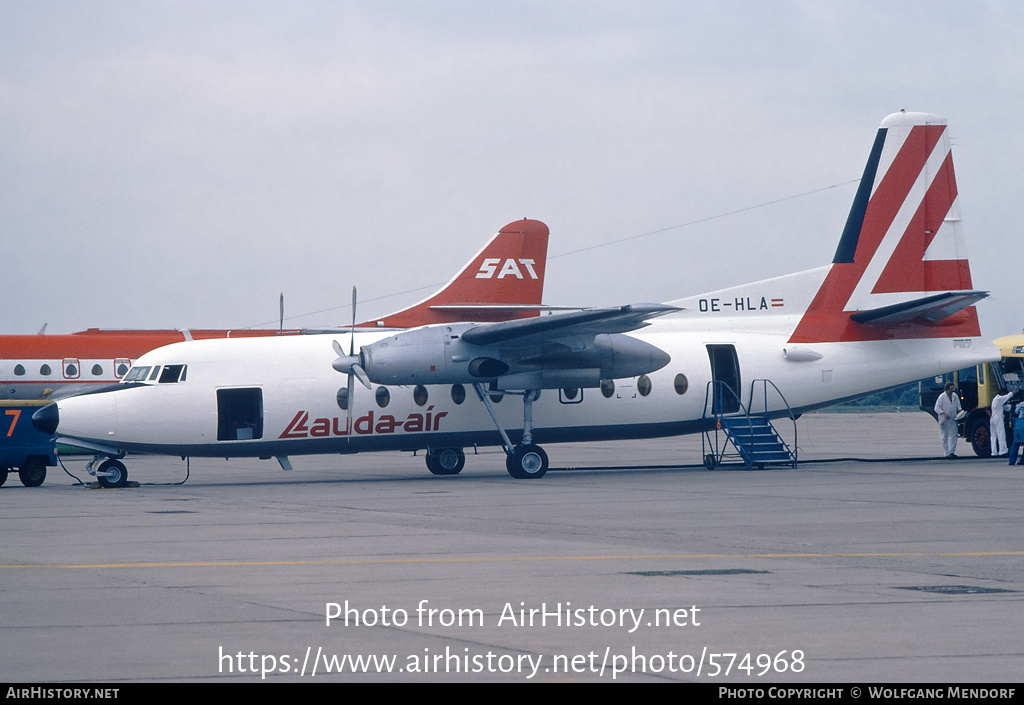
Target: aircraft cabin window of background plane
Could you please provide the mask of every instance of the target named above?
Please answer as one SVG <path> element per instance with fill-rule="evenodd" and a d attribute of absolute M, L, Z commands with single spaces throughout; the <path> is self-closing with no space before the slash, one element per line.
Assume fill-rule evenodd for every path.
<path fill-rule="evenodd" d="M 24 366 L 20 364 L 17 364 L 14 369 L 14 374 L 17 376 L 24 376 L 26 373 Z"/>
<path fill-rule="evenodd" d="M 92 367 L 91 372 L 93 376 L 103 376 L 103 370 L 102 365 L 96 364 Z"/>
<path fill-rule="evenodd" d="M 615 385 L 614 380 L 605 379 L 600 381 L 600 388 L 602 393 L 605 398 L 610 398 L 614 395 L 615 391 Z"/>
<path fill-rule="evenodd" d="M 386 387 L 382 386 L 377 389 L 375 395 L 376 403 L 381 408 L 387 407 L 390 402 L 390 392 Z"/>
<path fill-rule="evenodd" d="M 40 374 L 44 376 L 49 376 L 52 372 L 50 366 L 44 363 L 40 368 Z"/>

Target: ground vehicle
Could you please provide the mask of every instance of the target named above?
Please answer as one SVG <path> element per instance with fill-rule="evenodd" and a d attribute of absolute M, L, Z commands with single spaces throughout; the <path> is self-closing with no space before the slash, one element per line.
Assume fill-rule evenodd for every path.
<path fill-rule="evenodd" d="M 991 453 L 990 429 L 991 403 L 1000 388 L 1004 388 L 1013 393 L 1012 404 L 1024 401 L 1024 334 L 1001 337 L 993 342 L 1000 348 L 1001 360 L 994 362 L 986 363 L 920 381 L 920 408 L 934 415 L 934 403 L 947 382 L 953 382 L 960 394 L 962 407 L 966 413 L 959 420 L 959 435 L 972 443 L 975 454 L 981 457 L 989 457 Z M 1010 427 L 1012 414 L 1003 413 L 1007 426 L 1007 438 L 1013 437 Z"/>
<path fill-rule="evenodd" d="M 35 487 L 42 484 L 46 476 L 46 467 L 57 465 L 54 439 L 48 434 L 42 433 L 31 424 L 32 413 L 51 402 L 35 401 L 22 401 L 20 402 L 0 402 L 0 486 L 5 483 L 11 469 L 18 468 L 22 484 L 28 487 Z"/>

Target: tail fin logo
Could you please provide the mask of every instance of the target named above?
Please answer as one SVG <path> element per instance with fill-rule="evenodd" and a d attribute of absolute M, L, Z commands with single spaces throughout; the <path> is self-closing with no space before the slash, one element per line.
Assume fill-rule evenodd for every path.
<path fill-rule="evenodd" d="M 947 127 L 943 118 L 919 113 L 898 113 L 885 119 L 880 128 L 833 262 L 824 282 L 792 335 L 791 342 L 814 342 L 976 336 L 981 334 L 975 310 L 969 307 L 938 323 L 903 321 L 886 325 L 856 322 L 850 314 L 896 307 L 930 294 L 967 291 L 972 288 Z"/>
<path fill-rule="evenodd" d="M 497 279 L 501 279 L 507 276 L 513 276 L 518 279 L 524 279 L 524 268 L 530 279 L 537 280 L 538 276 L 534 266 L 535 260 L 527 258 L 522 258 L 518 260 L 512 259 L 506 259 L 497 275 Z M 489 279 L 493 277 L 502 261 L 500 258 L 485 258 L 474 278 L 481 279 Z"/>

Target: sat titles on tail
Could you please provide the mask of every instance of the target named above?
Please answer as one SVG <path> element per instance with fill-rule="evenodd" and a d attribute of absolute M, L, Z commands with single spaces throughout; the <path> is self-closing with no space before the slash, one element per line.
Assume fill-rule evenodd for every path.
<path fill-rule="evenodd" d="M 487 322 L 450 321 L 397 331 L 355 329 L 347 346 L 334 334 L 172 344 L 141 357 L 118 390 L 65 399 L 34 414 L 33 423 L 66 441 L 94 449 L 99 459 L 128 451 L 180 456 L 276 456 L 286 469 L 291 455 L 425 449 L 428 469 L 435 474 L 456 474 L 465 466 L 465 446 L 500 445 L 506 449 L 506 469 L 515 478 L 541 478 L 549 467 L 544 443 L 666 436 L 699 432 L 740 419 L 796 414 L 928 376 L 994 359 L 999 351 L 982 340 L 973 304 L 987 294 L 973 289 L 964 242 L 945 121 L 929 114 L 899 113 L 883 120 L 833 262 L 816 269 L 661 304 L 643 304 Z M 530 276 L 519 253 L 475 260 L 466 271 L 481 282 Z M 115 484 L 127 477 L 124 463 L 110 458 L 96 471 L 103 482 Z"/>

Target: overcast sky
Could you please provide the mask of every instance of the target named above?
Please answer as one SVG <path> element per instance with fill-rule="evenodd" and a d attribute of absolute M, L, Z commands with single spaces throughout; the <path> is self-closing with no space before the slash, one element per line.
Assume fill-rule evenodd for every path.
<path fill-rule="evenodd" d="M 948 118 L 975 286 L 994 294 L 979 306 L 986 336 L 1019 332 L 1024 324 L 1024 240 L 1016 214 L 1024 205 L 1024 2 L 921 2 L 525 1 L 92 1 L 0 0 L 0 229 L 4 288 L 2 333 L 69 332 L 86 328 L 239 327 L 276 324 L 279 292 L 285 293 L 289 327 L 345 324 L 352 285 L 359 286 L 362 320 L 416 302 L 453 275 L 501 225 L 524 216 L 544 220 L 551 230 L 545 301 L 562 305 L 605 305 L 674 299 L 830 262 L 878 125 L 887 114 L 903 109 L 936 113 Z M 599 248 L 578 250 L 712 217 L 722 217 Z"/>

